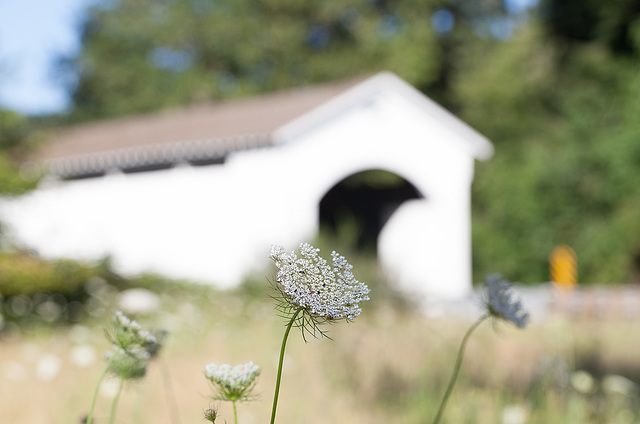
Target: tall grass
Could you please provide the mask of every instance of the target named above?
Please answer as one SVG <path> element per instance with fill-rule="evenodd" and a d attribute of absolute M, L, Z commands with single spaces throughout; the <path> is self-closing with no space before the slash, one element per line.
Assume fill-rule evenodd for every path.
<path fill-rule="evenodd" d="M 525 333 L 505 327 L 498 336 L 490 326 L 480 327 L 469 341 L 465 363 L 443 422 L 454 423 L 501 423 L 505 412 L 514 406 L 525 410 L 527 423 L 566 423 L 637 422 L 638 407 L 637 396 L 605 392 L 601 382 L 608 374 L 619 374 L 638 382 L 640 341 L 637 321 L 589 320 L 573 321 L 557 317 L 533 324 Z M 306 346 L 301 337 L 290 338 L 282 388 L 284 393 L 296 393 L 295 402 L 281 402 L 278 413 L 280 423 L 426 423 L 432 419 L 450 375 L 451 365 L 462 335 L 470 323 L 455 319 L 427 319 L 417 311 L 380 301 L 351 324 L 328 327 L 335 343 L 324 343 L 311 339 Z M 255 391 L 261 398 L 239 408 L 239 423 L 263 423 L 270 414 L 270 398 L 284 323 L 273 314 L 273 305 L 249 292 L 220 292 L 200 287 L 190 292 L 187 286 L 164 297 L 159 314 L 138 318 L 143 324 L 163 326 L 170 330 L 164 354 L 178 400 L 180 422 L 187 423 L 200 422 L 202 411 L 209 401 L 210 390 L 202 374 L 202 365 L 212 361 L 241 363 L 251 360 L 265 367 Z M 98 355 L 108 347 L 98 325 L 86 332 L 77 327 L 36 332 L 26 336 L 4 339 L 0 345 L 0 387 L 3 397 L 0 414 L 6 422 L 75 423 L 86 413 L 97 377 L 105 364 L 99 357 L 90 367 L 80 367 L 71 360 L 73 349 L 83 344 L 93 347 Z M 168 423 L 167 404 L 158 365 L 151 363 L 146 380 L 128 388 L 120 403 L 118 416 L 123 423 Z M 571 378 L 576 370 L 587 370 L 597 385 L 593 393 L 581 393 L 572 386 Z M 49 380 L 38 375 L 38 366 L 47 354 L 60 358 L 60 371 Z M 96 422 L 105 422 L 111 400 L 107 390 L 102 390 L 96 405 Z M 229 405 L 219 404 L 220 417 L 234 416 Z"/>

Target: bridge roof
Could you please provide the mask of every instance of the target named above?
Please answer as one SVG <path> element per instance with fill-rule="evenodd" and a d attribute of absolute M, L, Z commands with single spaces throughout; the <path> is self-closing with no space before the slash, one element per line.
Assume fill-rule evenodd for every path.
<path fill-rule="evenodd" d="M 203 104 L 155 113 L 64 127 L 53 131 L 51 136 L 33 156 L 33 162 L 46 169 L 47 173 L 64 178 L 79 178 L 101 175 L 113 171 L 133 172 L 167 168 L 179 163 L 187 162 L 195 165 L 222 162 L 226 155 L 234 151 L 266 147 L 285 141 L 318 123 L 332 113 L 338 113 L 345 108 L 384 87 L 398 90 L 415 101 L 428 113 L 435 114 L 444 125 L 450 125 L 477 147 L 474 156 L 482 159 L 491 156 L 492 147 L 486 139 L 448 112 L 393 74 L 382 73 L 367 79 L 362 78 L 278 92 L 255 97 Z"/>
<path fill-rule="evenodd" d="M 362 78 L 345 81 L 289 90 L 248 98 L 242 98 L 216 103 L 208 103 L 154 113 L 80 124 L 53 130 L 48 140 L 35 152 L 31 160 L 46 167 L 49 173 L 63 177 L 77 177 L 90 176 L 119 169 L 130 170 L 160 167 L 180 162 L 216 161 L 232 151 L 270 146 L 271 134 L 278 128 L 358 83 Z"/>

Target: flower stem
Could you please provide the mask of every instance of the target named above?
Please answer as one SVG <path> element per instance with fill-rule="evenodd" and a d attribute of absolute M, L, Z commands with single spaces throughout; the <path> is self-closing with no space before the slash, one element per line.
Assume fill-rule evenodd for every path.
<path fill-rule="evenodd" d="M 466 345 L 469 338 L 473 332 L 483 321 L 489 317 L 489 314 L 483 316 L 469 328 L 464 336 L 458 352 L 453 374 L 450 381 L 436 416 L 432 424 L 437 424 L 439 423 L 445 408 L 447 401 L 451 394 L 459 373 Z"/>
<path fill-rule="evenodd" d="M 116 355 L 111 355 L 102 373 L 99 378 L 98 383 L 97 383 L 89 413 L 87 417 L 86 424 L 91 424 L 92 420 L 93 413 L 95 405 L 101 384 L 109 369 Z"/>
<path fill-rule="evenodd" d="M 236 405 L 236 401 L 234 401 L 232 402 L 233 406 L 234 416 L 234 420 L 235 424 L 238 424 L 237 410 Z"/>
<path fill-rule="evenodd" d="M 284 360 L 285 348 L 289 333 L 297 316 L 301 311 L 303 309 L 299 308 L 293 315 L 287 325 L 284 335 L 281 347 L 278 369 L 277 374 L 276 384 L 274 396 L 271 419 L 270 423 L 274 424 L 275 422 L 276 411 L 278 398 L 281 380 L 283 361 Z"/>
<path fill-rule="evenodd" d="M 110 424 L 114 424 L 115 420 L 115 416 L 119 398 L 123 389 L 124 381 L 124 379 L 120 379 L 120 381 L 118 389 L 112 403 L 109 422 Z"/>

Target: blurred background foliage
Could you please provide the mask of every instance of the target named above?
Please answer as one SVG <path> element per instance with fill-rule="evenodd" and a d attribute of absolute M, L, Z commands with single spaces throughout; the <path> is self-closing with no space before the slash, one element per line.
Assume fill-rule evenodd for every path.
<path fill-rule="evenodd" d="M 477 165 L 473 191 L 473 241 L 474 281 L 481 281 L 486 274 L 498 271 L 511 280 L 529 283 L 548 281 L 548 256 L 555 246 L 568 243 L 578 253 L 580 282 L 602 284 L 640 282 L 640 63 L 640 3 L 633 0 L 606 2 L 591 0 L 326 0 L 320 3 L 278 0 L 105 0 L 90 8 L 81 27 L 83 48 L 77 56 L 59 58 L 56 77 L 65 84 L 75 106 L 65 115 L 23 118 L 10 111 L 0 112 L 0 192 L 14 195 L 32 187 L 35 182 L 24 182 L 13 162 L 51 127 L 230 98 L 360 76 L 386 70 L 394 72 L 475 127 L 496 145 L 495 158 Z"/>

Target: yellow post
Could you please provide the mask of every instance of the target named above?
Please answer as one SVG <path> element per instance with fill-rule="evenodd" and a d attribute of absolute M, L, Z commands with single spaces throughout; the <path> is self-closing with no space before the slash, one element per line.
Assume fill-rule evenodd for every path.
<path fill-rule="evenodd" d="M 555 248 L 550 256 L 550 273 L 551 281 L 561 288 L 568 291 L 574 288 L 578 281 L 577 259 L 575 251 L 571 247 L 564 245 Z"/>

